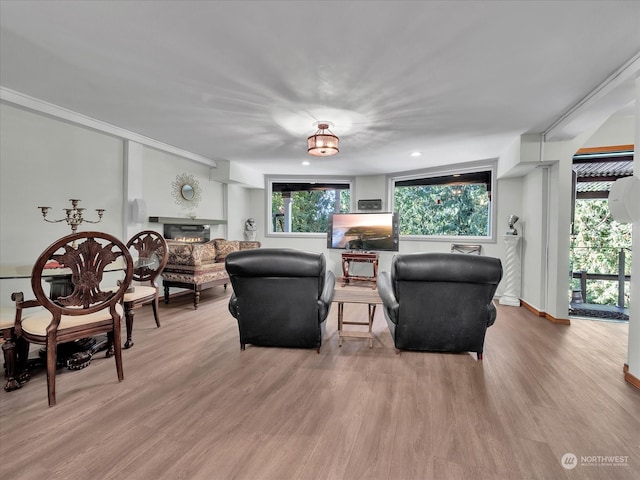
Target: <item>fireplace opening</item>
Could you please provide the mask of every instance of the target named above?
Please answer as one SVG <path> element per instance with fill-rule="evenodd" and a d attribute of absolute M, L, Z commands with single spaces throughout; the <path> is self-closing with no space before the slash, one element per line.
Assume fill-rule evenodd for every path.
<path fill-rule="evenodd" d="M 210 225 L 190 225 L 168 224 L 164 224 L 164 239 L 188 243 L 203 243 L 210 240 Z"/>

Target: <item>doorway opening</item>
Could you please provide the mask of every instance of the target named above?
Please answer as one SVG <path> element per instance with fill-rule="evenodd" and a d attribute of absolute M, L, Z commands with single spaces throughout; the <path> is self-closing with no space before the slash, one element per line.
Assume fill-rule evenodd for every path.
<path fill-rule="evenodd" d="M 570 266 L 569 317 L 621 321 L 629 321 L 629 293 L 632 256 L 632 244 L 631 225 L 618 223 L 612 218 L 608 205 L 608 196 L 612 185 L 616 180 L 633 174 L 633 145 L 580 149 L 573 158 L 573 196 L 570 250 Z"/>

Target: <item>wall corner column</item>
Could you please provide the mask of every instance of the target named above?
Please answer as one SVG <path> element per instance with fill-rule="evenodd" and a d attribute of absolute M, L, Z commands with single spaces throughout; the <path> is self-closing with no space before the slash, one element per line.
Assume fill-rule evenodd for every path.
<path fill-rule="evenodd" d="M 640 268 L 640 262 L 635 261 L 632 266 L 630 288 L 630 305 L 628 335 L 628 361 L 623 368 L 625 380 L 640 389 Z M 638 149 L 640 145 L 640 76 L 635 79 L 636 97 L 635 105 L 634 168 L 634 175 L 640 178 L 640 161 L 638 157 Z M 640 259 L 640 222 L 636 221 L 633 225 L 632 232 L 632 251 L 634 259 Z"/>

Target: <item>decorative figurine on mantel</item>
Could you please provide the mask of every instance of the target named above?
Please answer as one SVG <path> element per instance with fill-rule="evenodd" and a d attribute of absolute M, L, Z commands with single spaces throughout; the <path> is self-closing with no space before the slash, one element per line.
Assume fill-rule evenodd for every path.
<path fill-rule="evenodd" d="M 248 218 L 245 223 L 244 236 L 245 240 L 250 241 L 255 241 L 256 239 L 256 234 L 257 228 L 256 223 L 254 218 Z"/>
<path fill-rule="evenodd" d="M 511 214 L 508 219 L 509 231 L 506 232 L 507 235 L 518 235 L 517 229 L 516 229 L 514 225 L 519 219 L 518 215 L 512 214 Z"/>

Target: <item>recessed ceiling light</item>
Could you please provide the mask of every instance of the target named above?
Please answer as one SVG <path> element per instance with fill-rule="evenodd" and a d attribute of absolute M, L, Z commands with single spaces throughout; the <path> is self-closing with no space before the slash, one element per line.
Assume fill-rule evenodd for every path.
<path fill-rule="evenodd" d="M 421 156 L 422 153 L 418 151 L 415 151 L 411 153 L 412 158 L 413 157 L 417 157 Z"/>
<path fill-rule="evenodd" d="M 310 162 L 305 160 L 306 161 L 302 161 L 301 164 L 305 166 L 309 166 L 310 164 Z"/>

